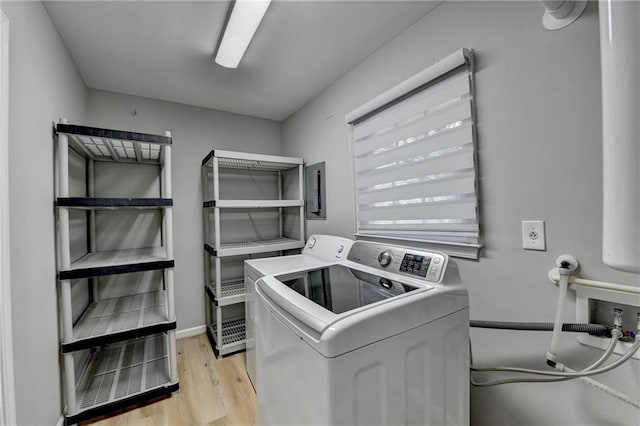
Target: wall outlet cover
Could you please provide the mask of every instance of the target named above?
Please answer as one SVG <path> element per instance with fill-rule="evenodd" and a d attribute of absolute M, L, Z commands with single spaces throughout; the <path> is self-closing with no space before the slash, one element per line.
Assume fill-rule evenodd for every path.
<path fill-rule="evenodd" d="M 527 250 L 536 250 L 545 251 L 546 249 L 545 226 L 544 221 L 536 220 L 532 220 L 530 221 L 522 221 L 522 240 L 523 248 Z"/>

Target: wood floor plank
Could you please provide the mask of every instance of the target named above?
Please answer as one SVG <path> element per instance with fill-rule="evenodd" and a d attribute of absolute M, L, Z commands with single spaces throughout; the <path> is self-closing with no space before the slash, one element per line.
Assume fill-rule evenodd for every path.
<path fill-rule="evenodd" d="M 175 396 L 107 418 L 84 423 L 99 426 L 168 426 L 183 425 L 206 426 L 253 426 L 256 422 L 256 400 L 254 391 L 245 370 L 245 354 L 241 353 L 216 360 L 205 333 L 197 336 L 178 340 L 177 345 L 178 356 L 177 360 L 180 385 L 180 390 Z"/>
<path fill-rule="evenodd" d="M 241 356 L 233 356 L 222 360 L 223 366 L 219 369 L 221 388 L 225 390 L 224 395 L 224 401 L 228 419 L 228 425 L 236 426 L 253 425 L 256 423 L 255 408 L 255 393 L 246 373 L 244 352 Z"/>

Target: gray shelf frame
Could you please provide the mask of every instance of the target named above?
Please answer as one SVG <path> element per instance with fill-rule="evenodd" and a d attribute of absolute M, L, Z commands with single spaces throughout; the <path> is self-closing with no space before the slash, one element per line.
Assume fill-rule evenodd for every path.
<path fill-rule="evenodd" d="M 223 309 L 244 302 L 247 293 L 228 295 L 226 291 L 229 285 L 227 281 L 222 280 L 222 260 L 227 258 L 273 252 L 278 253 L 304 247 L 304 163 L 302 158 L 289 157 L 229 151 L 214 149 L 202 160 L 203 206 L 205 288 L 205 294 L 208 298 L 206 311 L 207 331 L 217 356 L 225 356 L 245 349 L 244 319 L 242 318 L 242 333 L 232 331 L 238 329 L 240 318 L 229 319 L 223 318 Z M 220 235 L 222 223 L 221 212 L 225 209 L 238 209 L 250 211 L 254 209 L 277 209 L 279 226 L 278 238 L 267 240 L 243 241 L 222 241 Z M 277 174 L 278 199 L 251 200 L 233 199 L 224 199 L 220 197 L 220 173 L 226 169 L 267 172 Z M 284 233 L 282 216 L 284 207 L 298 210 L 300 224 L 298 231 L 299 239 L 287 237 Z M 295 199 L 283 199 L 283 172 L 293 172 L 297 173 L 298 191 Z M 213 221 L 209 216 L 213 209 Z"/>
<path fill-rule="evenodd" d="M 57 125 L 55 208 L 57 216 L 58 264 L 58 281 L 62 335 L 60 344 L 63 357 L 63 384 L 65 404 L 65 424 L 72 424 L 151 400 L 178 390 L 177 358 L 175 334 L 176 326 L 174 292 L 173 225 L 173 205 L 171 185 L 172 139 L 169 131 L 163 136 L 68 124 L 64 118 Z M 85 404 L 86 393 L 105 380 L 104 375 L 99 378 L 94 374 L 103 367 L 107 354 L 133 343 L 145 346 L 144 354 L 151 353 L 150 344 L 161 344 L 163 353 L 162 379 L 149 386 L 117 396 L 112 395 L 95 403 Z M 96 250 L 95 210 L 158 209 L 162 211 L 162 247 L 100 252 Z M 152 198 L 95 197 L 95 161 L 157 165 L 160 181 L 160 196 Z M 134 295 L 108 300 L 100 300 L 95 277 L 129 273 L 162 269 L 162 290 L 154 295 Z M 75 261 L 71 261 L 69 212 L 73 209 L 87 210 L 88 253 Z M 86 197 L 69 197 L 69 153 L 72 149 L 86 159 Z M 89 278 L 90 287 L 90 303 L 76 323 L 72 321 L 71 279 Z M 127 366 L 124 358 L 120 358 L 113 373 L 117 378 L 132 366 Z M 78 355 L 87 351 L 91 354 L 88 365 L 84 370 L 80 369 Z M 136 297 L 142 297 L 142 305 L 137 310 Z M 98 386 L 98 393 L 105 392 Z"/>

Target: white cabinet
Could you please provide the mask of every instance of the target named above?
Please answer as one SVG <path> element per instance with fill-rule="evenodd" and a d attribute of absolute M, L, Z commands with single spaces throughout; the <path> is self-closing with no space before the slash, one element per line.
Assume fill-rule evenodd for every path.
<path fill-rule="evenodd" d="M 207 331 L 216 355 L 221 356 L 245 350 L 245 327 L 244 312 L 245 290 L 243 276 L 243 263 L 244 259 L 277 255 L 283 251 L 304 248 L 303 159 L 297 158 L 217 150 L 213 150 L 202 160 L 205 290 L 208 297 L 207 310 Z"/>
<path fill-rule="evenodd" d="M 164 135 L 153 135 L 73 125 L 62 119 L 57 126 L 56 170 L 57 258 L 65 404 L 65 423 L 72 424 L 155 399 L 178 390 L 175 329 L 172 216 L 173 208 L 171 185 L 171 137 L 169 131 Z M 122 170 L 103 174 L 104 169 L 124 165 Z M 146 178 L 136 180 L 138 171 Z"/>

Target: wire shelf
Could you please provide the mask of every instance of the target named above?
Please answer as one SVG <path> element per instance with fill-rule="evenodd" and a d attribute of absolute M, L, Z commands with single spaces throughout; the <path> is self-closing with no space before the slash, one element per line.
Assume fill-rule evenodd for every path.
<path fill-rule="evenodd" d="M 273 162 L 264 161 L 248 160 L 225 158 L 219 158 L 219 167 L 229 169 L 257 170 L 268 171 L 282 171 L 290 169 L 298 166 L 293 164 Z"/>
<path fill-rule="evenodd" d="M 203 166 L 212 167 L 212 158 L 218 158 L 218 167 L 228 169 L 267 171 L 283 171 L 293 169 L 301 166 L 303 162 L 301 158 L 283 157 L 271 155 L 259 154 L 253 154 L 238 152 L 219 150 L 213 150 L 206 156 L 202 162 Z"/>
<path fill-rule="evenodd" d="M 56 203 L 57 207 L 66 207 L 78 209 L 95 210 L 124 209 L 150 209 L 167 208 L 173 206 L 173 200 L 166 198 L 112 198 L 84 197 L 67 197 L 65 198 L 57 198 Z"/>
<path fill-rule="evenodd" d="M 223 321 L 222 326 L 222 345 L 226 345 L 239 342 L 244 341 L 245 337 L 245 320 L 242 318 L 238 319 Z M 213 331 L 217 334 L 217 324 L 213 324 Z"/>
<path fill-rule="evenodd" d="M 205 244 L 205 250 L 214 256 L 218 256 L 222 257 L 269 252 L 294 249 L 304 247 L 304 241 L 288 238 L 277 238 L 279 239 L 267 240 L 263 240 L 236 242 L 229 242 L 221 243 L 219 248 L 217 250 L 209 244 Z"/>
<path fill-rule="evenodd" d="M 209 338 L 213 341 L 212 343 L 217 356 L 221 356 L 237 352 L 245 349 L 246 335 L 244 318 L 227 320 L 222 322 L 222 340 L 221 344 L 217 340 L 217 324 L 213 323 L 208 326 L 208 330 Z"/>
<path fill-rule="evenodd" d="M 94 353 L 89 365 L 79 382 L 77 394 L 78 406 L 74 414 L 80 411 L 88 410 L 171 384 L 170 378 L 166 336 L 156 335 L 147 338 L 132 340 L 119 344 L 106 347 L 101 351 Z"/>
<path fill-rule="evenodd" d="M 226 208 L 242 209 L 253 208 L 275 208 L 298 207 L 305 205 L 303 200 L 209 200 L 204 202 L 203 203 L 203 208 L 215 208 L 213 207 Z"/>
<path fill-rule="evenodd" d="M 233 280 L 226 280 L 221 282 L 221 290 L 219 295 L 217 295 L 215 282 L 207 285 L 207 291 L 213 303 L 219 306 L 224 306 L 233 304 L 243 302 L 245 298 L 245 292 L 244 279 L 235 279 Z"/>
<path fill-rule="evenodd" d="M 61 280 L 82 278 L 127 273 L 169 268 L 174 266 L 174 260 L 166 258 L 166 250 L 163 246 L 150 248 L 119 250 L 89 253 L 72 263 L 70 269 L 59 271 L 59 277 Z"/>
<path fill-rule="evenodd" d="M 59 134 L 64 134 L 68 136 L 70 145 L 77 151 L 92 159 L 99 161 L 126 162 L 160 164 L 162 159 L 161 149 L 163 145 L 168 145 L 172 143 L 171 137 L 140 133 L 98 128 L 64 124 L 58 124 L 56 129 Z"/>
<path fill-rule="evenodd" d="M 91 304 L 75 325 L 73 331 L 74 341 L 62 344 L 63 353 L 124 340 L 133 337 L 139 337 L 164 331 L 175 329 L 176 325 L 175 321 L 169 321 L 167 316 L 166 297 L 165 291 L 160 291 L 104 300 Z"/>

